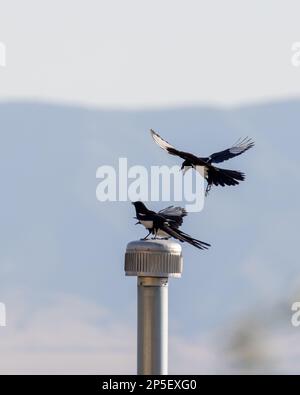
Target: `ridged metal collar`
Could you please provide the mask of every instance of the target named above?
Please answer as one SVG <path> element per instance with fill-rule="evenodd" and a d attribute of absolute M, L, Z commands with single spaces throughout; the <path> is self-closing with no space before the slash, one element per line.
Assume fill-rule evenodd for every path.
<path fill-rule="evenodd" d="M 168 240 L 161 240 L 157 239 L 155 240 L 142 240 L 130 242 L 127 246 L 125 257 L 125 272 L 127 276 L 152 277 L 181 277 L 183 266 L 182 249 L 180 244 L 176 242 Z"/>

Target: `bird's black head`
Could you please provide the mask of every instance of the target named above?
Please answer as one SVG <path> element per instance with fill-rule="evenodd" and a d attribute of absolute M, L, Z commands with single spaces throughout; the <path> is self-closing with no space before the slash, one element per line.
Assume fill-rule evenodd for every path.
<path fill-rule="evenodd" d="M 135 207 L 137 215 L 139 212 L 140 214 L 144 214 L 148 212 L 148 210 L 143 202 L 139 201 L 135 201 L 137 202 L 132 202 L 132 203 Z"/>

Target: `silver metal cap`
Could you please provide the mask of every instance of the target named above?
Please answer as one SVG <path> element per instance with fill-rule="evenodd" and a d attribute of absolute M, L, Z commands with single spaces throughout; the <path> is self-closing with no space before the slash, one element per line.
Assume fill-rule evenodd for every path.
<path fill-rule="evenodd" d="M 127 276 L 152 277 L 180 277 L 183 269 L 183 261 L 181 245 L 176 242 L 168 240 L 162 240 L 156 239 L 154 240 L 142 240 L 130 242 L 127 246 L 125 257 L 125 272 Z"/>

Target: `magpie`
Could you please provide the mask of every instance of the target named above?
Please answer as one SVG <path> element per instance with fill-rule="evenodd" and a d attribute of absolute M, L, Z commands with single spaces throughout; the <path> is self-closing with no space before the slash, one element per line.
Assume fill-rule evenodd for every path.
<path fill-rule="evenodd" d="M 190 153 L 178 150 L 166 141 L 157 133 L 151 129 L 150 130 L 152 137 L 156 143 L 165 151 L 172 155 L 178 156 L 184 160 L 181 167 L 184 175 L 187 171 L 192 168 L 196 170 L 207 180 L 206 196 L 208 194 L 213 184 L 216 186 L 221 185 L 222 187 L 226 186 L 238 185 L 240 181 L 244 181 L 245 177 L 244 173 L 234 170 L 222 169 L 212 165 L 214 163 L 219 163 L 235 157 L 245 152 L 254 146 L 254 142 L 249 138 L 239 139 L 232 147 L 222 151 L 214 153 L 208 157 L 198 157 Z"/>
<path fill-rule="evenodd" d="M 148 209 L 142 201 L 132 202 L 135 207 L 136 213 L 137 224 L 142 224 L 149 232 L 143 240 L 147 240 L 150 234 L 153 234 L 155 239 L 158 237 L 168 239 L 172 237 L 182 242 L 186 242 L 200 249 L 207 249 L 211 245 L 209 244 L 193 238 L 179 229 L 183 222 L 183 218 L 188 214 L 184 208 L 170 206 L 162 210 L 157 213 Z"/>

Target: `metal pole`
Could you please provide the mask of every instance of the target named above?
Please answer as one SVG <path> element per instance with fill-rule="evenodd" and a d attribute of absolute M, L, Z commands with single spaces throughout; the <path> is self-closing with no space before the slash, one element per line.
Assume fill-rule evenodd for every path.
<path fill-rule="evenodd" d="M 139 375 L 164 375 L 168 374 L 168 278 L 142 277 L 138 277 L 138 341 L 137 362 Z"/>
<path fill-rule="evenodd" d="M 181 277 L 183 265 L 182 252 L 181 246 L 176 242 L 164 240 L 148 240 L 146 241 L 135 241 L 128 244 L 125 256 L 125 272 L 127 276 L 137 276 L 138 280 L 138 311 L 137 315 L 138 321 L 137 329 L 138 333 L 137 338 L 137 373 L 140 375 L 164 375 L 168 374 L 168 277 Z"/>

